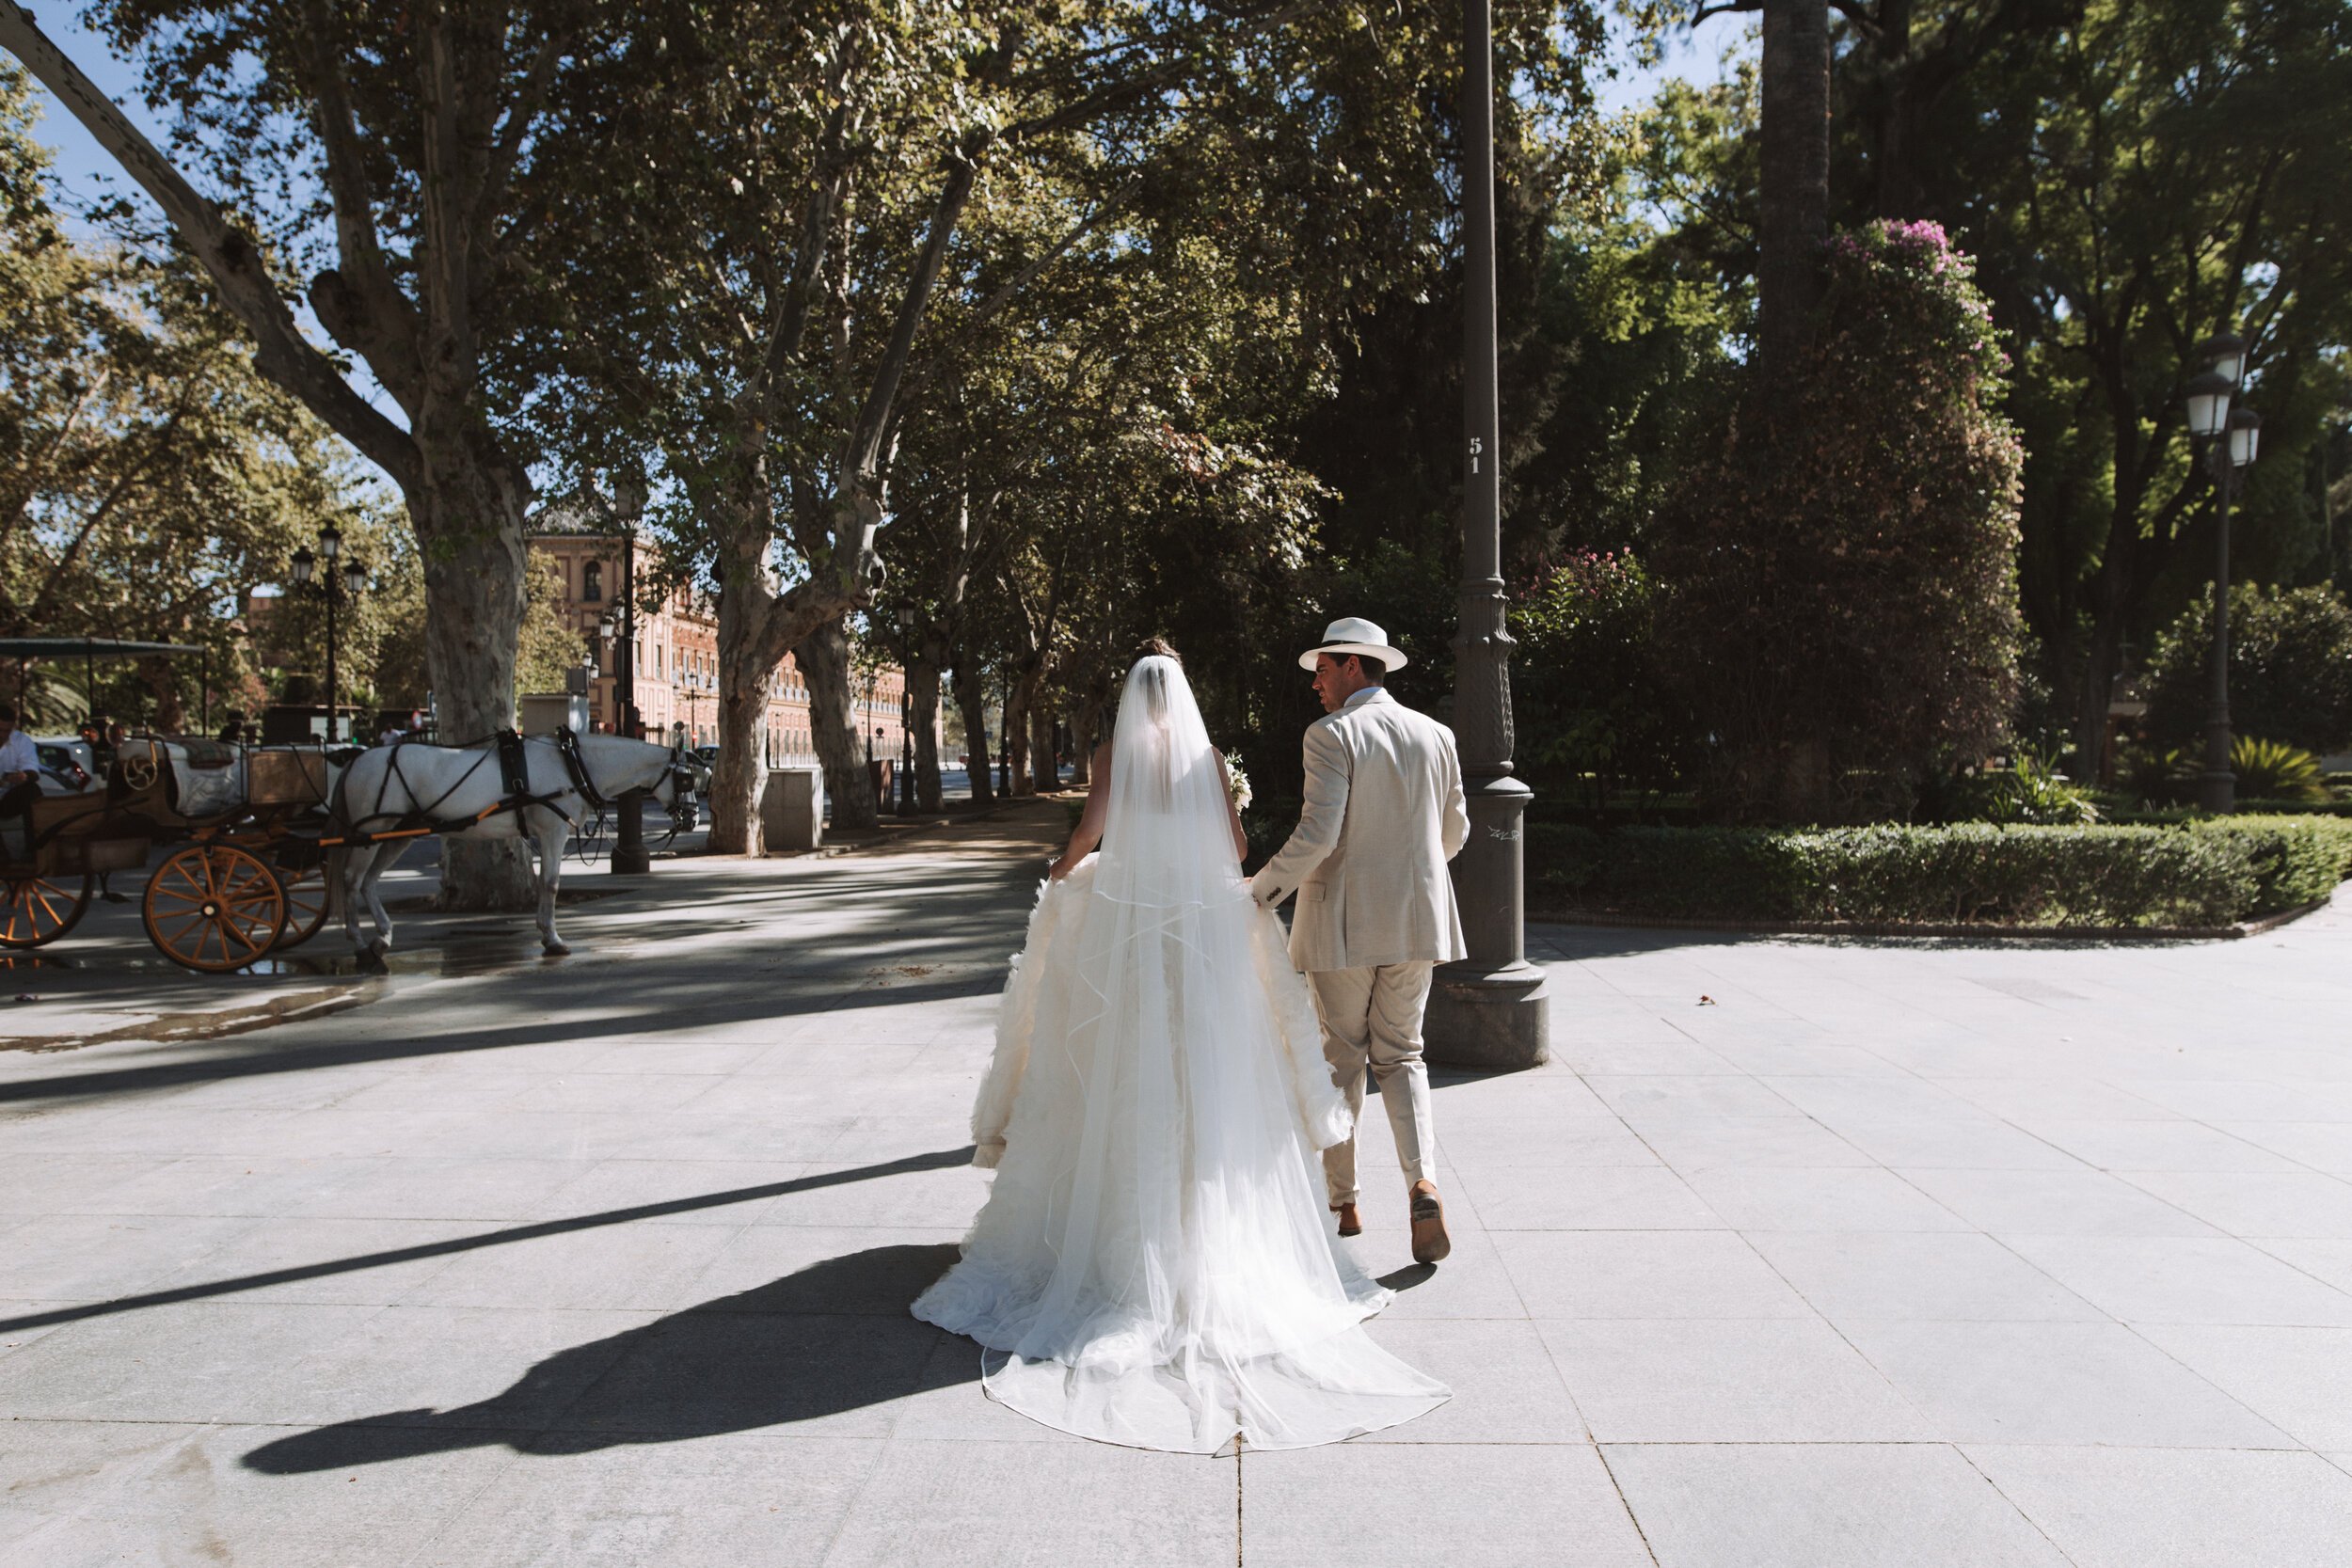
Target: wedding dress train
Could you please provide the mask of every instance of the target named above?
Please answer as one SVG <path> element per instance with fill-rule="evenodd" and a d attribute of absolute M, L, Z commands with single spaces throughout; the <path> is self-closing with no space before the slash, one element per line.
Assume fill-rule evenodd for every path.
<path fill-rule="evenodd" d="M 1308 989 L 1290 964 L 1278 922 L 1251 900 L 1233 862 L 1220 771 L 1179 666 L 1151 657 L 1131 673 L 1113 746 L 1110 807 L 1101 853 L 1042 890 L 1001 1006 L 996 1053 L 975 1106 L 976 1163 L 996 1167 L 993 1189 L 954 1267 L 914 1305 L 915 1316 L 980 1341 L 988 1394 L 1040 1422 L 1102 1441 L 1178 1451 L 1306 1447 L 1383 1429 L 1427 1412 L 1449 1397 L 1445 1387 L 1376 1347 L 1359 1325 L 1392 1298 L 1354 1266 L 1330 1231 L 1313 1152 L 1345 1134 L 1348 1110 L 1327 1076 Z"/>

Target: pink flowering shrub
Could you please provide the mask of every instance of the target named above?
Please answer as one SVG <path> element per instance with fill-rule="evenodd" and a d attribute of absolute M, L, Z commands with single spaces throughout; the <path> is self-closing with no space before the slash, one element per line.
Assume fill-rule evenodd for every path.
<path fill-rule="evenodd" d="M 1932 767 L 1978 758 L 1999 744 L 2015 700 L 2020 621 L 2015 579 L 2022 444 L 1999 408 L 2008 366 L 1970 262 L 1933 224 L 1883 222 L 1831 238 L 1823 257 L 1828 289 L 1810 359 L 1782 384 L 1755 387 L 1718 452 L 1661 509 L 1655 562 L 1672 589 L 1660 611 L 1660 634 L 1707 738 L 1703 783 L 1717 807 L 1738 818 L 1827 822 L 1904 815 L 1917 783 Z"/>

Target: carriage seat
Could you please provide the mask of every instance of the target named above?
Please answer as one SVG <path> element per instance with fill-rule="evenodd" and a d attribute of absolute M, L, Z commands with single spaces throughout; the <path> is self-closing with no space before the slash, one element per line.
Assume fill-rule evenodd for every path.
<path fill-rule="evenodd" d="M 190 768 L 208 771 L 229 768 L 238 760 L 239 749 L 231 744 L 202 736 L 171 736 L 171 743 L 181 749 L 183 754 L 175 760 L 183 762 Z"/>

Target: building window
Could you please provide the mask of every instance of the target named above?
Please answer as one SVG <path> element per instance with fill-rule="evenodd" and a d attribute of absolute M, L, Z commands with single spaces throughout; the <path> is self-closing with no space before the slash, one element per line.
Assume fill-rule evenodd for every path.
<path fill-rule="evenodd" d="M 582 570 L 582 589 L 581 597 L 584 602 L 600 602 L 603 597 L 602 570 L 601 562 L 590 561 L 585 563 Z"/>

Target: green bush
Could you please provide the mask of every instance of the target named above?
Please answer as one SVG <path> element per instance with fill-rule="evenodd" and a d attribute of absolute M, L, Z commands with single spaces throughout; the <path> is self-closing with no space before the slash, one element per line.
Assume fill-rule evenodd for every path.
<path fill-rule="evenodd" d="M 2232 769 L 2235 777 L 2237 794 L 2249 798 L 2317 802 L 2328 799 L 2319 759 L 2309 752 L 2283 742 L 2241 736 L 2236 737 L 2232 748 Z"/>
<path fill-rule="evenodd" d="M 1523 773 L 1576 790 L 1595 808 L 1605 808 L 1613 795 L 1630 787 L 1648 795 L 1671 787 L 1680 775 L 1697 726 L 1675 697 L 1662 674 L 1655 621 L 1660 590 L 1656 579 L 1632 551 L 1580 552 L 1548 565 L 1512 596 L 1511 628 L 1520 646 L 1514 655 L 1513 699 Z"/>
<path fill-rule="evenodd" d="M 1932 774 L 1922 785 L 1917 805 L 1917 819 L 1929 824 L 1972 821 L 2000 824 L 2084 825 L 2100 820 L 2100 809 L 2087 792 L 2074 784 L 2052 757 L 2019 751 L 2006 767 L 1951 774 Z"/>
<path fill-rule="evenodd" d="M 2260 916 L 2324 900 L 2352 871 L 2352 823 L 2330 816 L 2246 816 L 2203 819 L 2189 825 L 2189 832 L 2231 844 L 2251 868 L 2259 885 L 2249 912 Z"/>
<path fill-rule="evenodd" d="M 2352 739 L 2352 607 L 2333 589 L 2322 586 L 2286 590 L 2244 583 L 2233 589 L 2230 601 L 2230 706 L 2238 729 L 2320 753 L 2334 751 Z M 2189 607 L 2154 641 L 2143 683 L 2149 736 L 2157 750 L 2179 749 L 2200 758 L 2209 703 L 2210 610 L 2201 602 Z"/>
<path fill-rule="evenodd" d="M 1807 835 L 1815 870 L 1813 918 L 1870 922 L 1986 923 L 2025 926 L 2213 926 L 2230 923 L 2251 905 L 2259 881 L 2239 847 L 2158 828 L 2099 829 L 1963 824 L 1943 829 L 1864 828 Z"/>
<path fill-rule="evenodd" d="M 1534 903 L 1667 918 L 2039 927 L 2213 927 L 2314 902 L 2352 872 L 2352 824 L 2328 816 L 2221 818 L 2181 826 L 1880 826 L 1820 830 L 1629 828 L 1608 832 L 1556 825 L 1530 831 L 1526 846 Z"/>

